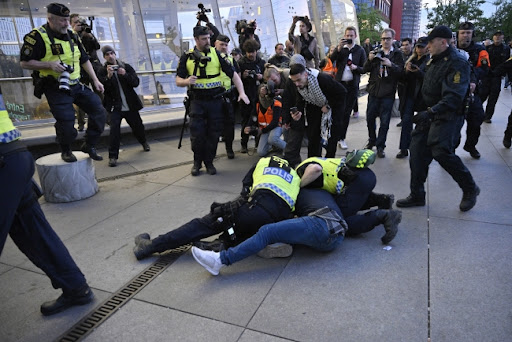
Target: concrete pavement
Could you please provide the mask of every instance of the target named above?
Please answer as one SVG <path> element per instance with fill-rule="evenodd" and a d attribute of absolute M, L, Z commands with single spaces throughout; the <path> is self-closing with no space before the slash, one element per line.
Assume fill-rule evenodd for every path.
<path fill-rule="evenodd" d="M 403 209 L 403 219 L 397 236 L 386 250 L 379 240 L 385 230 L 381 227 L 355 238 L 347 238 L 339 249 L 325 255 L 297 245 L 291 258 L 267 260 L 254 256 L 221 270 L 220 276 L 213 277 L 195 262 L 188 250 L 167 266 L 113 314 L 85 337 L 86 341 L 373 341 L 512 341 L 512 269 L 510 265 L 512 254 L 512 150 L 503 148 L 502 141 L 507 118 L 512 106 L 512 94 L 506 90 L 501 93 L 492 124 L 483 124 L 478 150 L 483 154 L 481 160 L 474 160 L 460 147 L 457 152 L 472 173 L 481 189 L 477 204 L 470 212 L 462 213 L 458 208 L 462 192 L 448 174 L 435 162 L 431 164 L 427 186 L 427 203 L 425 207 Z M 41 203 L 46 216 L 68 248 L 96 294 L 94 304 L 74 308 L 51 317 L 43 317 L 38 310 L 41 303 L 59 296 L 43 273 L 29 262 L 9 238 L 0 259 L 0 341 L 52 341 L 60 337 L 84 317 L 158 260 L 157 256 L 138 262 L 132 252 L 134 235 L 144 232 L 157 236 L 207 212 L 211 202 L 228 200 L 240 193 L 242 177 L 258 157 L 237 153 L 234 160 L 227 160 L 223 144 L 219 144 L 216 176 L 189 176 L 192 157 L 189 139 L 184 139 L 184 148 L 177 150 L 177 128 L 150 133 L 151 152 L 145 153 L 135 141 L 125 137 L 117 168 L 108 168 L 108 158 L 95 164 L 101 192 L 88 199 L 66 204 Z M 392 118 L 388 137 L 387 158 L 377 160 L 372 167 L 377 176 L 376 192 L 393 193 L 397 199 L 408 195 L 409 170 L 408 159 L 396 160 L 400 130 L 396 125 L 398 118 Z M 365 118 L 366 100 L 359 98 L 361 117 L 350 121 L 347 140 L 349 150 L 363 147 L 368 137 Z M 109 154 L 104 147 L 100 151 L 105 158 Z"/>

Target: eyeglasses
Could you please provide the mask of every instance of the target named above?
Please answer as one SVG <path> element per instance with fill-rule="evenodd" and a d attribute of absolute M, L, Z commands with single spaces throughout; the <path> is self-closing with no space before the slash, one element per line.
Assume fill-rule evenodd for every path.
<path fill-rule="evenodd" d="M 381 37 L 381 40 L 386 41 L 388 41 L 392 39 L 391 37 Z"/>

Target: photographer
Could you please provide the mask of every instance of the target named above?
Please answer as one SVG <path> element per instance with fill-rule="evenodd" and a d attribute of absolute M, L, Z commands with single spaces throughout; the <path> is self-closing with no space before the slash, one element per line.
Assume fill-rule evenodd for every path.
<path fill-rule="evenodd" d="M 369 93 L 367 111 L 367 125 L 369 137 L 368 142 L 364 148 L 371 149 L 375 146 L 377 147 L 377 155 L 380 159 L 385 157 L 385 151 L 387 134 L 391 117 L 391 113 L 395 99 L 395 95 L 398 81 L 402 74 L 404 65 L 404 61 L 401 51 L 393 47 L 392 43 L 395 36 L 395 32 L 392 28 L 387 28 L 382 31 L 381 36 L 382 48 L 378 48 L 370 52 L 368 58 L 363 67 L 363 73 L 370 72 L 370 75 L 367 89 Z M 377 137 L 376 130 L 376 118 L 380 117 L 380 126 Z"/>
<path fill-rule="evenodd" d="M 263 80 L 263 76 L 265 61 L 258 57 L 258 51 L 260 48 L 260 44 L 253 39 L 245 41 L 243 48 L 245 51 L 245 55 L 240 59 L 239 63 L 244 89 L 246 94 L 250 100 L 250 104 L 242 104 L 241 108 L 242 120 L 242 127 L 247 126 L 250 118 L 250 114 L 253 112 L 258 100 L 258 87 Z M 247 145 L 249 137 L 242 129 L 241 136 L 242 153 L 247 153 Z"/>
<path fill-rule="evenodd" d="M 93 160 L 103 160 L 97 153 L 95 146 L 103 131 L 105 123 L 105 113 L 99 97 L 90 89 L 80 84 L 80 66 L 84 69 L 90 77 L 95 88 L 102 93 L 104 89 L 97 77 L 81 42 L 77 35 L 68 29 L 69 23 L 69 9 L 63 4 L 53 3 L 47 6 L 48 16 L 48 23 L 33 30 L 25 36 L 20 55 L 20 64 L 23 69 L 36 70 L 33 74 L 34 82 L 34 95 L 40 98 L 44 92 L 52 113 L 56 120 L 55 127 L 58 142 L 62 151 L 61 158 L 68 163 L 77 161 L 71 150 L 71 146 L 77 135 L 77 131 L 74 127 L 75 115 L 73 103 L 84 109 L 88 114 L 89 118 L 84 143 L 81 147 L 81 151 L 88 154 Z"/>
<path fill-rule="evenodd" d="M 146 152 L 150 151 L 150 147 L 146 140 L 144 126 L 140 116 L 139 111 L 143 106 L 134 89 L 139 86 L 139 79 L 135 71 L 132 66 L 117 59 L 114 49 L 107 45 L 102 48 L 103 55 L 106 61 L 105 65 L 100 70 L 98 76 L 103 83 L 105 88 L 104 99 L 103 103 L 105 108 L 110 115 L 111 120 L 110 127 L 109 166 L 113 167 L 117 166 L 121 133 L 120 128 L 121 122 L 124 117 L 132 130 L 133 134 Z"/>
<path fill-rule="evenodd" d="M 278 42 L 275 46 L 275 53 L 267 62 L 279 68 L 289 68 L 290 57 L 287 56 L 284 49 L 284 44 Z"/>
<path fill-rule="evenodd" d="M 318 69 L 320 60 L 319 57 L 318 43 L 315 37 L 309 34 L 312 29 L 312 25 L 307 16 L 301 17 L 297 16 L 293 16 L 293 21 L 288 34 L 289 40 L 293 43 L 296 54 L 301 54 L 306 60 L 306 67 L 310 68 L 314 68 Z M 298 36 L 294 36 L 295 27 L 298 21 L 300 21 L 299 30 L 300 34 Z"/>
<path fill-rule="evenodd" d="M 209 31 L 210 39 L 210 45 L 215 47 L 215 43 L 220 33 L 216 26 L 211 23 L 210 23 L 209 19 L 206 14 L 207 13 L 211 12 L 211 9 L 206 9 L 202 3 L 198 3 L 198 8 L 201 10 L 197 12 L 196 17 L 198 21 L 196 25 L 197 26 L 202 26 L 200 22 L 204 22 L 206 27 L 208 27 Z"/>
<path fill-rule="evenodd" d="M 260 85 L 259 90 L 259 100 L 256 104 L 255 110 L 252 115 L 252 116 L 257 118 L 257 126 L 248 125 L 244 129 L 244 133 L 259 136 L 259 142 L 257 151 L 259 156 L 264 158 L 273 146 L 282 152 L 286 146 L 286 142 L 280 138 L 282 134 L 281 121 L 282 102 L 280 97 L 275 97 L 274 82 L 270 80 L 265 84 Z"/>
<path fill-rule="evenodd" d="M 245 19 L 237 21 L 235 27 L 237 34 L 239 34 L 239 46 L 242 51 L 243 56 L 246 52 L 244 49 L 244 43 L 248 40 L 255 40 L 261 47 L 261 43 L 259 37 L 255 33 L 257 26 L 256 20 L 252 20 L 248 22 Z"/>

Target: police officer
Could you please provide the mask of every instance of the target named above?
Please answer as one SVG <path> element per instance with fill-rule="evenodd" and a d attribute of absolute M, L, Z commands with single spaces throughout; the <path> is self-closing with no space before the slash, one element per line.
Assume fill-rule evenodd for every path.
<path fill-rule="evenodd" d="M 469 88 L 470 76 L 470 66 L 462 55 L 449 45 L 453 34 L 447 26 L 436 26 L 428 36 L 428 47 L 432 57 L 427 65 L 422 88 L 423 100 L 428 107 L 427 111 L 420 112 L 413 117 L 413 122 L 417 124 L 412 134 L 410 164 L 411 171 L 410 194 L 407 198 L 398 200 L 397 207 L 425 206 L 425 193 L 424 184 L 427 178 L 429 164 L 434 158 L 447 171 L 458 184 L 463 191 L 463 196 L 460 205 L 460 211 L 469 211 L 476 203 L 476 199 L 480 192 L 479 188 L 475 183 L 470 172 L 455 153 L 455 137 L 459 135 L 461 124 L 464 119 L 462 107 L 462 102 Z"/>
<path fill-rule="evenodd" d="M 501 89 L 501 82 L 502 76 L 494 73 L 494 72 L 498 66 L 507 61 L 510 56 L 510 48 L 504 44 L 504 33 L 500 30 L 493 34 L 493 43 L 486 48 L 489 55 L 490 63 L 490 71 L 488 76 L 484 81 L 480 94 L 482 102 L 487 101 L 484 122 L 491 123 L 491 119 L 494 113 L 495 108 Z"/>
<path fill-rule="evenodd" d="M 210 44 L 210 36 L 207 27 L 195 26 L 193 32 L 196 46 L 181 57 L 177 71 L 176 85 L 182 87 L 189 87 L 189 96 L 191 100 L 190 115 L 190 121 L 191 143 L 194 154 L 194 164 L 190 174 L 197 177 L 204 161 L 208 174 L 212 175 L 217 174 L 213 162 L 216 152 L 219 136 L 222 130 L 223 120 L 223 101 L 222 97 L 225 90 L 222 83 L 221 71 L 231 78 L 239 93 L 238 100 L 242 100 L 248 104 L 249 100 L 244 91 L 242 83 L 238 74 L 234 72 L 233 68 Z"/>
<path fill-rule="evenodd" d="M 231 218 L 224 216 L 228 210 L 220 210 L 221 215 L 217 215 L 215 210 L 201 218 L 197 218 L 176 229 L 151 240 L 148 233 L 138 235 L 135 239 L 134 255 L 140 260 L 154 253 L 160 253 L 214 235 L 221 233 L 230 227 L 225 224 L 233 223 L 234 231 L 236 237 L 230 244 L 234 245 L 239 243 L 256 233 L 260 227 L 266 224 L 280 221 L 290 218 L 295 205 L 300 188 L 300 179 L 294 169 L 290 167 L 286 160 L 273 156 L 260 159 L 247 173 L 242 182 L 243 186 L 242 197 L 250 197 L 238 203 L 229 203 L 223 206 L 232 207 Z M 221 223 L 218 219 L 219 216 L 226 218 Z"/>
<path fill-rule="evenodd" d="M 61 288 L 63 293 L 58 299 L 42 304 L 40 309 L 43 315 L 50 315 L 55 314 L 75 305 L 83 305 L 92 301 L 94 296 L 86 281 L 84 276 L 72 258 L 64 245 L 45 218 L 38 201 L 40 190 L 32 179 L 34 172 L 34 161 L 31 154 L 20 140 L 21 133 L 13 126 L 6 110 L 0 90 L 0 189 L 0 237 L 0 255 L 2 251 L 8 234 L 17 246 L 33 263 L 47 274 L 54 288 Z"/>
<path fill-rule="evenodd" d="M 231 78 L 222 71 L 221 74 L 222 82 L 226 92 L 224 96 L 224 122 L 223 137 L 225 144 L 226 152 L 229 159 L 233 159 L 235 156 L 232 146 L 234 140 L 235 118 L 235 106 L 238 105 L 236 98 L 238 94 L 235 87 L 233 86 Z M 230 39 L 226 36 L 222 34 L 218 34 L 215 41 L 215 49 L 222 54 L 221 55 L 227 63 L 233 65 L 235 71 L 240 77 L 240 69 L 238 64 L 231 55 L 228 54 L 228 46 Z"/>
<path fill-rule="evenodd" d="M 470 82 L 470 93 L 473 99 L 470 104 L 469 109 L 466 115 L 467 127 L 466 134 L 467 136 L 464 148 L 474 159 L 479 159 L 481 155 L 476 148 L 480 134 L 480 127 L 484 118 L 484 113 L 481 99 L 479 95 L 481 81 L 485 79 L 488 73 L 490 63 L 488 54 L 484 47 L 480 44 L 476 44 L 471 40 L 474 36 L 474 25 L 470 22 L 466 22 L 459 25 L 457 44 L 458 48 L 466 51 L 469 55 L 469 60 L 473 68 L 474 75 L 477 79 Z"/>
<path fill-rule="evenodd" d="M 71 145 L 78 134 L 74 127 L 75 115 L 73 103 L 83 109 L 89 117 L 84 143 L 81 147 L 82 151 L 89 154 L 92 159 L 97 160 L 103 159 L 97 152 L 95 146 L 103 131 L 106 119 L 100 98 L 89 88 L 79 83 L 81 66 L 88 73 L 95 88 L 102 93 L 104 89 L 97 77 L 90 62 L 89 58 L 76 34 L 69 30 L 69 9 L 63 4 L 53 3 L 47 6 L 48 14 L 48 23 L 33 30 L 24 37 L 24 43 L 21 49 L 20 64 L 22 68 L 36 71 L 33 75 L 37 81 L 35 93 L 39 91 L 39 97 L 44 92 L 52 113 L 56 120 L 55 126 L 57 139 L 62 151 L 61 158 L 67 162 L 73 162 L 77 160 L 71 150 Z"/>

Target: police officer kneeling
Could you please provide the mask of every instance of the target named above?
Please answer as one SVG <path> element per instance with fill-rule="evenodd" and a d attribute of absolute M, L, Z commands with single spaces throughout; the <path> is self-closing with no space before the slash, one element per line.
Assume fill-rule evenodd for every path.
<path fill-rule="evenodd" d="M 240 77 L 234 71 L 233 66 L 227 63 L 220 53 L 210 46 L 210 36 L 207 27 L 195 26 L 193 32 L 196 46 L 181 57 L 177 71 L 176 85 L 182 87 L 189 87 L 190 107 L 190 121 L 191 143 L 194 156 L 194 164 L 191 171 L 192 176 L 198 176 L 204 161 L 208 173 L 212 175 L 216 173 L 213 163 L 220 134 L 223 128 L 223 97 L 224 89 L 221 77 L 221 71 L 231 78 L 239 93 L 238 100 L 242 100 L 249 105 L 249 100 L 246 95 Z"/>
<path fill-rule="evenodd" d="M 80 65 L 87 72 L 94 86 L 99 92 L 103 92 L 104 88 L 97 77 L 82 44 L 76 34 L 69 30 L 69 9 L 63 4 L 53 3 L 47 6 L 48 14 L 48 23 L 33 30 L 25 36 L 20 56 L 20 66 L 25 69 L 34 70 L 34 95 L 40 98 L 44 92 L 52 113 L 56 120 L 55 127 L 57 139 L 62 151 L 62 159 L 67 162 L 73 162 L 77 160 L 71 150 L 71 145 L 78 134 L 74 127 L 75 117 L 74 103 L 87 113 L 89 118 L 85 137 L 85 141 L 80 150 L 88 154 L 93 160 L 100 160 L 104 159 L 97 153 L 95 146 L 103 131 L 105 123 L 105 114 L 99 97 L 89 88 L 80 83 Z"/>

